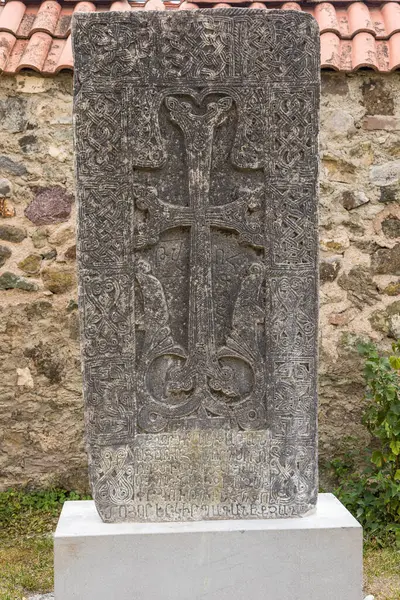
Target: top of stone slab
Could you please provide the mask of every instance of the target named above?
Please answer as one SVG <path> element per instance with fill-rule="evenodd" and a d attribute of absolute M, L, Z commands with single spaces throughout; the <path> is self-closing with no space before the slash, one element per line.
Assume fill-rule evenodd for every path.
<path fill-rule="evenodd" d="M 319 79 L 319 50 L 320 40 L 318 24 L 312 15 L 301 11 L 273 9 L 269 10 L 238 8 L 204 9 L 200 11 L 150 11 L 74 13 L 72 30 L 75 50 L 74 61 L 80 82 L 87 77 L 108 76 L 117 79 L 121 77 L 135 78 L 150 82 L 185 80 L 214 81 L 222 80 L 241 84 L 247 81 L 286 80 L 306 81 L 315 78 Z M 235 39 L 240 23 L 246 23 L 249 35 L 240 40 Z M 213 47 L 214 64 L 201 64 L 202 59 L 209 53 L 209 47 Z M 198 23 L 203 23 L 204 30 L 202 34 L 196 29 Z M 246 43 L 252 39 L 253 43 L 250 48 Z M 179 35 L 179 48 L 175 43 Z M 219 33 L 215 28 L 218 23 Z"/>

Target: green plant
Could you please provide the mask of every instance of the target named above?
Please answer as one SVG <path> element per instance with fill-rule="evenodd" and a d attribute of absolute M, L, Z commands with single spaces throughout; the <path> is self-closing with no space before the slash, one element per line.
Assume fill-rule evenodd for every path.
<path fill-rule="evenodd" d="M 399 375 L 400 365 L 400 342 L 392 344 L 392 352 L 390 356 L 382 356 L 373 344 L 359 344 L 359 351 L 365 358 L 364 374 L 366 383 L 366 399 L 368 403 L 363 418 L 363 422 L 373 437 L 372 448 L 367 450 L 367 466 L 360 470 L 356 469 L 356 462 L 354 454 L 348 452 L 344 457 L 335 459 L 330 464 L 338 482 L 335 493 L 360 522 L 363 526 L 367 539 L 381 545 L 396 541 L 400 546 L 400 379 Z"/>
<path fill-rule="evenodd" d="M 388 357 L 380 356 L 374 344 L 364 344 L 359 347 L 360 351 L 366 358 L 364 373 L 367 385 L 367 398 L 369 402 L 363 421 L 372 435 L 380 441 L 381 447 L 373 452 L 371 460 L 378 467 L 387 466 L 388 473 L 394 481 L 400 481 L 400 381 L 399 377 L 400 363 L 400 342 L 391 344 L 393 354 Z"/>
<path fill-rule="evenodd" d="M 68 491 L 56 489 L 32 491 L 22 490 L 10 489 L 0 493 L 0 538 L 5 537 L 38 534 L 45 534 L 54 530 L 57 521 L 63 505 L 66 500 L 73 500 L 88 499 L 91 497 L 81 495 L 73 491 Z"/>

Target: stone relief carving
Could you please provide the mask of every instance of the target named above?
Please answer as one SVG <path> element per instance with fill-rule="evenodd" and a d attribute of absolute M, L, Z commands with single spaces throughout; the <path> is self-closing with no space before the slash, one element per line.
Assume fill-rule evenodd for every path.
<path fill-rule="evenodd" d="M 316 197 L 319 78 L 317 26 L 307 13 L 229 9 L 156 13 L 146 12 L 78 14 L 74 22 L 76 164 L 79 206 L 79 266 L 85 408 L 91 481 L 97 508 L 105 521 L 283 517 L 304 514 L 314 506 L 317 494 L 316 439 L 317 216 Z"/>

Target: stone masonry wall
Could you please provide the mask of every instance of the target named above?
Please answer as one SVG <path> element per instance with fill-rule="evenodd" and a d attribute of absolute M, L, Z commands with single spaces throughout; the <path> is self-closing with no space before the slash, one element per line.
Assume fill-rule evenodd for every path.
<path fill-rule="evenodd" d="M 72 76 L 65 73 L 49 79 L 26 74 L 0 79 L 0 490 L 12 485 L 41 486 L 55 484 L 83 490 L 86 485 L 86 462 L 84 450 L 78 331 L 74 226 L 75 221 L 72 134 Z M 360 423 L 363 406 L 362 363 L 356 351 L 357 340 L 370 338 L 386 349 L 392 340 L 400 336 L 400 73 L 384 76 L 365 71 L 352 75 L 325 72 L 322 77 L 320 235 L 321 239 L 320 416 L 320 450 L 322 463 L 350 447 L 362 449 L 368 442 L 368 435 Z"/>

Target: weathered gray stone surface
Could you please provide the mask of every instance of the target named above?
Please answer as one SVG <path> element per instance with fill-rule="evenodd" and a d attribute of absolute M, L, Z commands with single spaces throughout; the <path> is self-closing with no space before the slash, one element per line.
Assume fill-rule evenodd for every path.
<path fill-rule="evenodd" d="M 75 79 L 75 133 L 79 215 L 79 265 L 85 405 L 91 482 L 97 508 L 104 521 L 136 520 L 141 521 L 283 517 L 304 514 L 315 505 L 317 494 L 316 445 L 317 222 L 316 201 L 319 82 L 319 37 L 317 23 L 306 13 L 236 9 L 191 11 L 76 14 L 74 29 Z"/>

